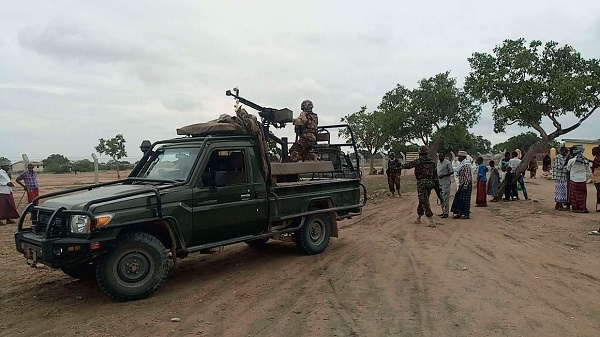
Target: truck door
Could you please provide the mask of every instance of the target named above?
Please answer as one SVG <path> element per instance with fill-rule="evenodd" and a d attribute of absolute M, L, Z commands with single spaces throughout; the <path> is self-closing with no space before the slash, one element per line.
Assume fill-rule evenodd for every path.
<path fill-rule="evenodd" d="M 194 240 L 196 245 L 225 240 L 259 233 L 261 229 L 260 223 L 264 221 L 266 211 L 262 205 L 266 201 L 256 198 L 256 186 L 253 184 L 249 152 L 253 149 L 246 147 L 238 148 L 216 148 L 211 151 L 207 162 L 201 172 L 201 176 L 193 193 L 193 216 Z"/>

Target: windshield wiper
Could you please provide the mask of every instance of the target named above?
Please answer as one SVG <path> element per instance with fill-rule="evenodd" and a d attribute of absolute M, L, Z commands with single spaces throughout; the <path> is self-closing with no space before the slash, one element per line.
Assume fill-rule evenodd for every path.
<path fill-rule="evenodd" d="M 176 180 L 164 179 L 144 178 L 136 177 L 130 177 L 125 179 L 125 182 L 139 182 L 158 183 L 177 183 L 180 182 Z"/>

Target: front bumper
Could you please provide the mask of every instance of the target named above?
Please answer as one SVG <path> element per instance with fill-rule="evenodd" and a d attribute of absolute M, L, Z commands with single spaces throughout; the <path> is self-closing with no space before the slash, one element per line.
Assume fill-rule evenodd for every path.
<path fill-rule="evenodd" d="M 26 257 L 29 263 L 33 265 L 41 263 L 53 268 L 67 267 L 73 265 L 92 259 L 106 252 L 114 247 L 115 238 L 99 238 L 95 239 L 75 238 L 45 238 L 43 234 L 38 234 L 28 230 L 24 230 L 15 233 L 15 239 L 16 249 Z"/>

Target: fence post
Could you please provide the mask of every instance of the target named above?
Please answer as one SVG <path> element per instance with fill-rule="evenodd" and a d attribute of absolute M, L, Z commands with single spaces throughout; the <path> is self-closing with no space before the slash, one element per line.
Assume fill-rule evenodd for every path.
<path fill-rule="evenodd" d="M 93 159 L 94 163 L 95 180 L 94 181 L 96 184 L 99 183 L 99 179 L 98 164 L 98 160 L 97 156 L 93 153 L 91 155 Z"/>

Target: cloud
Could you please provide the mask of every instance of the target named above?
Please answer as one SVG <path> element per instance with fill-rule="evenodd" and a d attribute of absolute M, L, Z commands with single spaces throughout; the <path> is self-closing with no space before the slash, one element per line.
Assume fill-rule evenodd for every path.
<path fill-rule="evenodd" d="M 40 54 L 60 60 L 75 60 L 81 62 L 112 63 L 119 62 L 130 59 L 138 59 L 142 57 L 152 57 L 151 53 L 139 47 L 139 41 L 135 39 L 126 39 L 127 32 L 109 29 L 102 30 L 88 24 L 67 19 L 62 19 L 50 23 L 44 27 L 34 26 L 27 27 L 21 30 L 18 35 L 18 41 L 24 48 L 32 50 Z"/>
<path fill-rule="evenodd" d="M 321 123 L 337 123 L 342 116 L 357 111 L 363 104 L 374 110 L 384 94 L 398 83 L 413 89 L 419 80 L 449 70 L 460 84 L 470 69 L 466 58 L 476 51 L 489 52 L 506 38 L 551 39 L 572 45 L 586 57 L 597 57 L 600 3 L 581 0 L 554 3 L 550 7 L 542 0 L 526 2 L 509 0 L 501 5 L 478 1 L 444 1 L 404 3 L 395 1 L 370 2 L 348 1 L 340 8 L 339 3 L 310 0 L 300 2 L 262 1 L 175 1 L 167 3 L 133 0 L 124 2 L 107 0 L 102 2 L 6 2 L 0 14 L 0 119 L 7 128 L 0 143 L 0 155 L 19 157 L 24 151 L 33 159 L 59 152 L 70 157 L 89 156 L 98 139 L 124 133 L 130 155 L 138 153 L 137 146 L 142 139 L 156 140 L 175 136 L 176 127 L 213 119 L 223 113 L 233 113 L 232 100 L 224 95 L 225 90 L 238 85 L 243 96 L 265 106 L 291 108 L 296 114 L 303 99 L 313 99 Z M 525 130 L 512 126 L 503 134 L 494 134 L 491 111 L 484 109 L 480 123 L 472 130 L 496 143 Z M 573 133 L 573 137 L 597 137 L 591 118 Z M 275 132 L 293 138 L 293 130 L 289 127 Z"/>
<path fill-rule="evenodd" d="M 162 101 L 162 103 L 165 108 L 182 112 L 188 112 L 197 109 L 201 107 L 201 103 L 196 99 L 187 95 L 181 94 L 168 98 Z"/>

